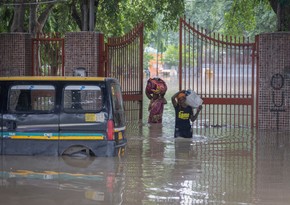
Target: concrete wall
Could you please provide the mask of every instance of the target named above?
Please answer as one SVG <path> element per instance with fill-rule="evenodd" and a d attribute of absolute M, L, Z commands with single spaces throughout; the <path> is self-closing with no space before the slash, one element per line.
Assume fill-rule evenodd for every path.
<path fill-rule="evenodd" d="M 290 130 L 290 32 L 281 32 L 279 33 L 272 33 L 262 34 L 259 36 L 258 49 L 258 78 L 257 80 L 259 88 L 258 93 L 258 128 L 263 129 Z"/>

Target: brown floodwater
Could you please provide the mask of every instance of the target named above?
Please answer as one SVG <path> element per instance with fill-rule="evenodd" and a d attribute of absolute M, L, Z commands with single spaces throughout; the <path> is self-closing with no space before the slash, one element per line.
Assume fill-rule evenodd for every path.
<path fill-rule="evenodd" d="M 281 132 L 262 132 L 239 130 L 224 130 L 224 136 L 217 137 L 194 135 L 192 139 L 174 139 L 173 134 L 169 134 L 173 128 L 163 124 L 148 125 L 145 123 L 128 126 L 128 144 L 124 157 L 102 158 L 86 158 L 29 156 L 0 156 L 0 173 L 1 177 L 0 186 L 0 204 L 10 205 L 26 204 L 33 205 L 40 204 L 44 205 L 61 204 L 73 205 L 92 204 L 126 204 L 130 205 L 143 204 L 235 204 L 288 205 L 290 201 L 290 157 L 289 134 Z"/>
<path fill-rule="evenodd" d="M 98 204 L 110 205 L 121 204 L 125 205 L 178 204 L 188 205 L 207 204 L 250 205 L 290 205 L 290 156 L 289 133 L 279 131 L 259 131 L 246 129 L 228 128 L 207 128 L 203 134 L 195 134 L 192 139 L 173 138 L 174 118 L 170 103 L 165 107 L 163 123 L 150 125 L 146 123 L 146 110 L 143 123 L 129 123 L 127 131 L 128 143 L 124 157 L 98 158 L 90 157 L 86 158 L 30 156 L 0 156 L 0 204 L 11 205 L 94 205 Z"/>

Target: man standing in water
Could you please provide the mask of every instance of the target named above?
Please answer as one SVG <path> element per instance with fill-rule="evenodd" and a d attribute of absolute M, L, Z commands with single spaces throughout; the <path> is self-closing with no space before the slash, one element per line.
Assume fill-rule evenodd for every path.
<path fill-rule="evenodd" d="M 197 118 L 202 108 L 201 104 L 197 109 L 197 111 L 195 115 L 193 113 L 192 107 L 186 104 L 186 98 L 185 89 L 174 94 L 171 99 L 173 105 L 175 109 L 175 130 L 174 135 L 175 139 L 177 137 L 192 138 L 192 131 L 190 121 L 190 119 L 193 123 Z"/>

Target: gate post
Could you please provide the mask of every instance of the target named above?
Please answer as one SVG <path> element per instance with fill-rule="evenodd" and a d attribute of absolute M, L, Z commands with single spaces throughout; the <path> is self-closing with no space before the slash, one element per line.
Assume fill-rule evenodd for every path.
<path fill-rule="evenodd" d="M 103 64 L 104 56 L 104 49 L 103 34 L 95 32 L 72 32 L 66 34 L 65 39 L 65 76 L 72 76 L 75 68 L 82 67 L 86 68 L 86 73 L 87 71 L 88 76 L 99 76 L 104 74 L 104 68 Z"/>
<path fill-rule="evenodd" d="M 258 42 L 258 51 L 259 55 L 258 62 L 258 76 L 257 80 L 258 84 L 257 103 L 258 108 L 258 124 L 257 126 L 259 129 L 290 130 L 290 92 L 290 32 L 280 32 L 278 33 L 272 33 L 260 34 Z"/>
<path fill-rule="evenodd" d="M 2 33 L 0 36 L 0 76 L 17 76 L 32 75 L 32 65 L 31 60 L 32 56 L 31 49 L 31 35 L 27 33 Z"/>

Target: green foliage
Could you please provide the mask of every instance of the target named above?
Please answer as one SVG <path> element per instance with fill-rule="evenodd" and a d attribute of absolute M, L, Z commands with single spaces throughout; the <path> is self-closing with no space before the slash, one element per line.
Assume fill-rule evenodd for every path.
<path fill-rule="evenodd" d="M 143 68 L 144 70 L 148 70 L 150 60 L 153 60 L 154 58 L 152 55 L 146 52 L 144 52 L 143 59 Z"/>
<path fill-rule="evenodd" d="M 275 14 L 269 4 L 264 4 L 260 3 L 255 7 L 254 12 L 256 16 L 255 20 L 256 20 L 254 29 L 250 31 L 248 31 L 248 35 L 251 37 L 253 37 L 262 33 L 267 32 L 273 32 L 277 30 L 276 22 L 277 18 Z"/>
<path fill-rule="evenodd" d="M 186 3 L 186 18 L 191 20 L 191 22 L 204 28 L 210 33 L 215 32 L 220 32 L 224 26 L 224 13 L 231 8 L 232 0 L 193 0 Z"/>
<path fill-rule="evenodd" d="M 164 62 L 171 67 L 172 66 L 178 66 L 179 58 L 179 49 L 178 47 L 173 45 L 169 45 L 167 48 L 167 49 L 164 54 Z"/>
<path fill-rule="evenodd" d="M 158 53 L 163 53 L 166 49 L 166 42 L 168 38 L 168 33 L 164 27 L 162 21 L 163 20 L 161 15 L 159 15 L 155 18 L 156 20 L 156 25 L 155 29 L 149 32 L 149 37 L 150 41 L 149 42 L 152 47 L 156 48 Z"/>
<path fill-rule="evenodd" d="M 145 39 L 145 43 L 155 47 L 160 52 L 164 52 L 168 44 L 178 45 L 178 18 L 184 15 L 194 23 L 206 29 L 208 33 L 216 32 L 230 35 L 252 37 L 260 33 L 275 31 L 276 25 L 276 16 L 269 2 L 274 2 L 274 0 L 191 0 L 189 1 L 181 0 L 100 0 L 94 2 L 97 3 L 95 10 L 96 20 L 95 30 L 104 33 L 105 37 L 122 36 L 129 31 L 140 22 L 144 22 L 145 26 L 145 30 L 144 35 Z M 64 1 L 58 1 L 55 5 L 44 28 L 44 32 L 58 32 L 62 33 L 82 30 L 72 17 L 72 6 L 74 5 L 77 11 L 81 13 L 81 4 L 84 0 L 68 0 Z M 9 32 L 13 16 L 13 6 L 8 6 L 4 4 L 0 6 L 0 32 Z M 26 12 L 25 24 L 28 31 L 29 10 L 27 7 Z M 277 0 L 282 6 L 287 4 L 288 0 Z M 46 5 L 41 3 L 39 13 Z"/>
<path fill-rule="evenodd" d="M 162 23 L 166 29 L 177 28 L 179 16 L 183 15 L 184 4 L 183 0 L 138 0 L 134 1 L 130 0 L 100 0 L 95 2 L 95 16 L 96 21 L 95 30 L 103 33 L 107 36 L 121 36 L 129 31 L 140 22 L 144 22 L 146 29 L 151 30 L 156 27 L 155 18 L 158 15 L 163 15 Z M 67 0 L 65 1 L 60 1 L 54 2 L 54 7 L 44 28 L 44 32 L 63 32 L 78 31 L 83 28 L 72 17 L 72 9 L 73 7 L 82 23 L 81 3 L 89 1 L 77 0 Z M 9 32 L 10 22 L 13 17 L 14 10 L 12 5 L 8 6 L 4 5 L 3 7 L 1 4 L 1 24 L 0 28 L 2 32 Z M 28 22 L 29 18 L 29 7 L 27 6 L 26 11 L 28 11 L 25 16 L 25 22 Z M 40 4 L 39 9 L 39 14 L 46 5 L 45 4 Z M 23 2 L 29 2 L 28 0 Z"/>
<path fill-rule="evenodd" d="M 164 29 L 168 30 L 174 28 L 178 28 L 178 18 L 184 13 L 183 6 L 183 0 L 141 0 L 137 1 L 127 0 L 123 0 L 121 1 L 101 1 L 101 2 L 98 8 L 96 25 L 96 29 L 104 33 L 108 36 L 121 36 L 129 31 L 140 22 L 143 22 L 147 31 L 151 31 L 157 28 L 156 19 L 157 16 L 163 16 L 160 22 L 162 23 Z M 108 2 L 115 2 L 110 6 L 108 6 Z M 115 7 L 112 12 L 112 6 L 115 5 Z"/>
<path fill-rule="evenodd" d="M 226 30 L 225 29 L 227 35 L 236 35 L 234 36 L 246 34 L 244 33 L 255 28 L 255 21 L 254 9 L 254 5 L 253 1 L 243 0 L 234 0 L 233 4 L 231 8 L 228 12 L 225 13 L 225 21 L 227 21 Z"/>
<path fill-rule="evenodd" d="M 225 13 L 225 22 L 226 26 L 223 32 L 227 35 L 241 36 L 252 37 L 252 38 L 256 35 L 263 32 L 271 32 L 276 26 L 276 20 L 275 15 L 268 1 L 242 0 L 234 0 L 230 10 Z"/>
<path fill-rule="evenodd" d="M 80 31 L 76 24 L 71 17 L 70 12 L 70 7 L 68 3 L 66 2 L 60 2 L 62 3 L 57 3 L 54 7 L 51 13 L 48 18 L 47 22 L 44 28 L 44 33 L 51 32 L 56 32 L 64 34 L 67 32 L 76 31 Z M 63 15 L 66 14 L 68 15 Z"/>
<path fill-rule="evenodd" d="M 270 0 L 191 0 L 186 3 L 186 18 L 190 19 L 191 23 L 197 24 L 197 25 L 206 29 L 208 34 L 215 32 L 226 35 L 233 36 L 237 36 L 250 37 L 254 38 L 254 36 L 260 33 L 267 32 L 271 32 L 275 30 L 276 24 L 276 16 L 270 4 Z"/>
<path fill-rule="evenodd" d="M 183 15 L 185 7 L 184 6 L 184 0 L 155 0 L 156 2 L 156 14 L 160 14 L 163 16 L 162 21 L 163 26 L 166 30 L 170 29 L 173 30 L 177 28 L 178 24 L 179 17 Z"/>
<path fill-rule="evenodd" d="M 12 10 L 7 8 L 8 7 L 2 6 L 0 4 L 0 32 L 8 32 L 11 25 L 11 19 L 12 21 L 11 17 L 13 16 L 13 14 Z"/>

